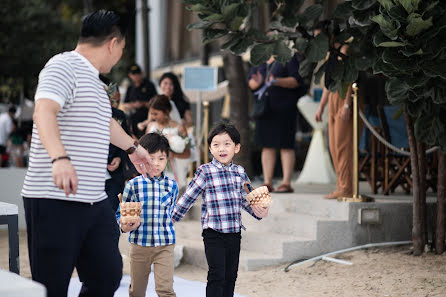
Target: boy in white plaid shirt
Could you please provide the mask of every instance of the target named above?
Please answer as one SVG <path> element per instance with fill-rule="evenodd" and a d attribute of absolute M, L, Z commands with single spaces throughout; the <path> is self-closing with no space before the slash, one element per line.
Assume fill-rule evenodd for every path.
<path fill-rule="evenodd" d="M 131 231 L 129 236 L 130 248 L 130 271 L 131 281 L 129 292 L 129 297 L 145 296 L 149 276 L 151 269 L 151 264 L 154 264 L 155 289 L 159 297 L 176 296 L 173 287 L 174 263 L 175 229 L 172 220 L 172 215 L 178 194 L 178 187 L 176 181 L 163 174 L 168 161 L 169 143 L 165 136 L 157 133 L 149 133 L 140 138 L 139 144 L 146 149 L 152 158 L 154 177 L 140 175 L 127 182 L 124 190 L 122 202 L 142 202 L 141 218 L 139 223 L 132 225 L 120 223 L 120 208 L 117 212 L 117 218 L 123 232 Z"/>

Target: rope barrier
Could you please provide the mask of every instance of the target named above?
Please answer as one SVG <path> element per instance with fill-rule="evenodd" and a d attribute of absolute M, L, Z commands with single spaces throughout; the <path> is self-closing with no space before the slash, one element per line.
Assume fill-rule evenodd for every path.
<path fill-rule="evenodd" d="M 390 143 L 379 134 L 368 121 L 366 117 L 363 113 L 362 111 L 358 111 L 359 114 L 361 119 L 366 126 L 378 140 L 390 149 L 402 155 L 406 156 L 410 156 L 410 152 L 405 151 L 396 147 Z M 437 146 L 426 150 L 426 154 L 429 154 L 435 151 L 440 147 Z"/>

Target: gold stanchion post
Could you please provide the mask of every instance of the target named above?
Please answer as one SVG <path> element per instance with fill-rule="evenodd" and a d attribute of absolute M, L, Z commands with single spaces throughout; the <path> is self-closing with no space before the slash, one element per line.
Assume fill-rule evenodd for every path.
<path fill-rule="evenodd" d="M 352 98 L 353 104 L 353 176 L 352 185 L 353 189 L 353 193 L 352 197 L 339 197 L 337 201 L 348 202 L 368 202 L 373 201 L 373 198 L 367 196 L 359 195 L 359 171 L 358 158 L 359 160 L 358 151 L 358 132 L 359 128 L 358 117 L 358 88 L 357 83 L 352 84 L 353 94 Z"/>
<path fill-rule="evenodd" d="M 203 103 L 204 111 L 203 109 L 204 117 L 203 129 L 204 141 L 204 148 L 203 152 L 204 156 L 204 163 L 208 163 L 209 161 L 209 149 L 207 140 L 209 131 L 209 103 L 208 101 L 204 101 Z"/>

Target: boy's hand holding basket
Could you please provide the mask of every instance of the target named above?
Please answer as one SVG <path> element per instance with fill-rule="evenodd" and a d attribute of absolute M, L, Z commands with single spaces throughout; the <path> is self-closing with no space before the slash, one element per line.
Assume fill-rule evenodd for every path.
<path fill-rule="evenodd" d="M 142 207 L 141 202 L 122 202 L 122 195 L 120 194 L 118 195 L 120 202 L 120 210 L 121 216 L 120 220 L 121 224 L 121 229 L 125 232 L 132 231 L 130 230 L 135 230 L 140 224 L 140 216 Z"/>
<path fill-rule="evenodd" d="M 247 194 L 246 198 L 252 208 L 254 212 L 257 216 L 262 218 L 267 216 L 269 207 L 272 203 L 272 199 L 267 187 L 266 186 L 262 186 L 258 188 L 253 189 L 249 183 L 245 183 L 245 190 Z"/>

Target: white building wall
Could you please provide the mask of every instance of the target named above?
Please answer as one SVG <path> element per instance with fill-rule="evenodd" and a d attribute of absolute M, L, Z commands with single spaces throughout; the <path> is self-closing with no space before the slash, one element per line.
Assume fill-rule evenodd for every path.
<path fill-rule="evenodd" d="M 165 53 L 166 31 L 166 23 L 165 19 L 167 14 L 166 12 L 168 4 L 166 0 L 147 0 L 149 11 L 149 29 L 150 59 L 151 71 L 163 64 L 165 58 L 164 51 Z M 144 68 L 144 58 L 142 37 L 142 17 L 141 0 L 136 0 L 136 34 L 135 39 L 136 45 L 136 62 Z"/>

